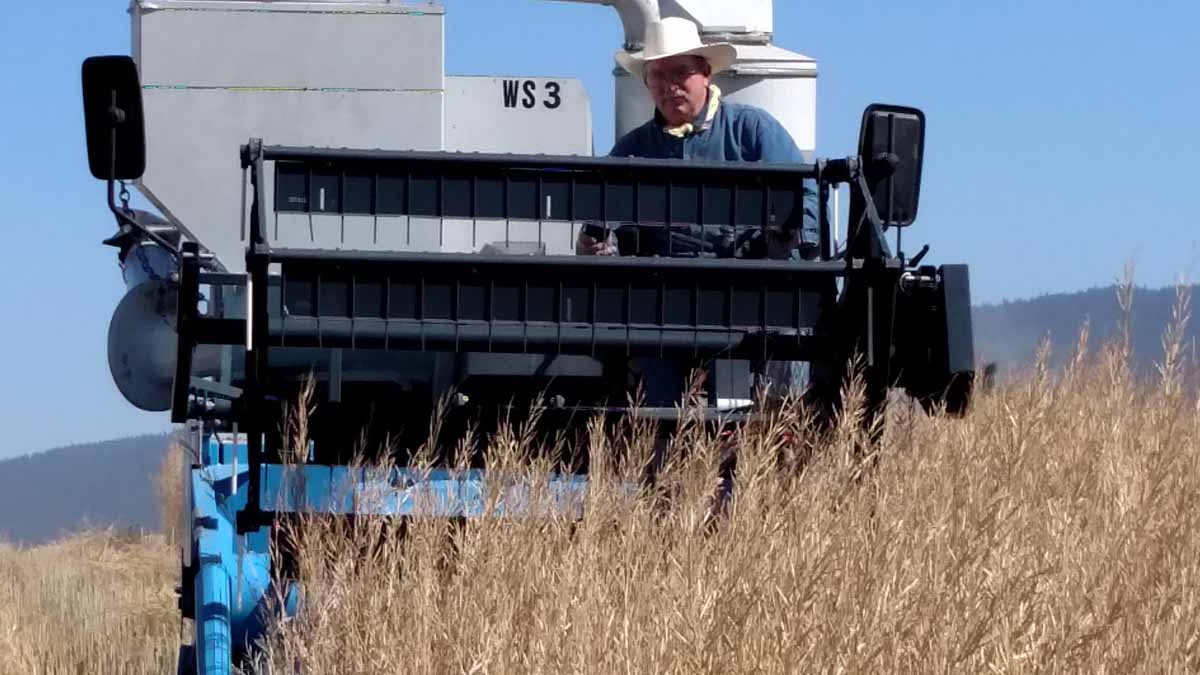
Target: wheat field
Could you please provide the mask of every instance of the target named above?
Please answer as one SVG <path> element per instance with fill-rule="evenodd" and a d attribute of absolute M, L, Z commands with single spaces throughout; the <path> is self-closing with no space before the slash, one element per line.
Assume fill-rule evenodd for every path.
<path fill-rule="evenodd" d="M 178 557 L 163 536 L 93 530 L 39 547 L 22 549 L 0 543 L 0 675 L 74 675 L 97 673 L 120 675 L 174 674 L 180 629 L 173 587 L 178 583 Z"/>
<path fill-rule="evenodd" d="M 1090 346 L 1085 329 L 1064 370 L 1048 371 L 1045 357 L 981 397 L 966 418 L 929 417 L 903 401 L 893 406 L 878 444 L 866 444 L 853 386 L 846 415 L 827 436 L 816 437 L 802 424 L 803 410 L 786 408 L 738 431 L 732 439 L 713 438 L 699 425 L 684 425 L 656 491 L 632 495 L 618 488 L 649 449 L 648 429 L 631 423 L 595 429 L 588 441 L 594 469 L 581 520 L 564 519 L 533 489 L 530 519 L 484 518 L 462 527 L 435 520 L 409 522 L 402 537 L 391 522 L 303 520 L 279 535 L 296 547 L 302 609 L 294 619 L 274 622 L 259 648 L 259 664 L 276 673 L 1070 673 L 1200 673 L 1200 403 L 1192 387 L 1197 370 L 1180 349 L 1189 300 L 1181 294 L 1175 322 L 1165 330 L 1165 357 L 1155 378 L 1134 378 L 1127 339 Z M 122 550 L 111 542 L 84 539 L 30 551 L 0 549 L 0 672 L 144 672 L 172 662 L 177 621 L 165 595 L 174 562 L 160 539 Z M 491 440 L 492 465 L 521 473 L 535 444 L 518 426 Z M 731 442 L 738 452 L 738 485 L 721 518 L 711 519 L 718 466 Z M 91 561 L 96 546 L 130 570 L 123 591 L 95 579 L 112 568 Z M 144 638 L 114 635 L 100 618 L 114 615 Z M 535 486 L 544 467 L 534 464 L 525 475 Z"/>
<path fill-rule="evenodd" d="M 615 486 L 634 474 L 617 459 L 647 445 L 642 429 L 595 430 L 590 439 L 594 476 L 582 521 L 556 517 L 549 504 L 532 499 L 538 517 L 522 520 L 487 518 L 462 528 L 435 521 L 412 522 L 402 538 L 382 521 L 301 523 L 286 533 L 298 547 L 303 609 L 294 620 L 275 624 L 262 646 L 262 659 L 279 669 L 326 673 L 1109 673 L 1200 672 L 1200 409 L 1180 344 L 1189 301 L 1181 295 L 1157 379 L 1138 381 L 1129 370 L 1128 340 L 1091 348 L 1085 330 L 1066 369 L 1050 373 L 1045 352 L 1028 373 L 983 396 L 968 418 L 927 417 L 911 406 L 895 405 L 880 443 L 866 457 L 855 392 L 842 422 L 828 437 L 814 438 L 797 421 L 804 411 L 788 409 L 738 433 L 737 493 L 714 528 L 709 518 L 723 444 L 695 425 L 684 428 L 657 494 L 629 495 Z M 492 442 L 493 464 L 518 468 L 529 453 L 529 439 L 512 428 Z"/>
<path fill-rule="evenodd" d="M 0 675 L 78 675 L 94 673 L 121 675 L 173 675 L 182 634 L 190 630 L 190 622 L 182 624 L 178 614 L 175 589 L 179 581 L 179 560 L 176 523 L 181 523 L 182 493 L 178 481 L 183 474 L 184 453 L 181 445 L 173 444 L 164 450 L 158 488 L 165 532 L 158 534 L 108 530 L 87 530 L 41 546 L 20 548 L 0 541 Z"/>

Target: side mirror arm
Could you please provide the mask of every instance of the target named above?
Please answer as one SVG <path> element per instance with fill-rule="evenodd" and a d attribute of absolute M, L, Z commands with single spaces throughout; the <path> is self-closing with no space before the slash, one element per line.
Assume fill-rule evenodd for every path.
<path fill-rule="evenodd" d="M 886 228 L 876 208 L 870 187 L 867 182 L 860 159 L 850 161 L 848 180 L 852 190 L 857 190 L 865 207 L 857 223 L 851 225 L 848 240 L 847 255 L 865 258 L 889 258 L 891 254 L 884 233 Z"/>
<path fill-rule="evenodd" d="M 114 176 L 117 172 L 117 129 L 126 119 L 126 113 L 118 105 L 118 92 L 114 89 L 111 93 L 111 104 L 108 110 L 110 130 L 110 152 L 109 171 L 107 181 L 107 200 L 110 210 L 114 215 L 122 232 L 135 233 L 154 242 L 170 254 L 178 261 L 181 253 L 173 245 L 160 235 L 151 231 L 138 222 L 133 216 L 128 204 L 128 194 L 123 181 L 121 191 L 121 206 L 116 205 L 115 184 Z M 115 243 L 120 237 L 114 237 L 105 241 Z"/>
<path fill-rule="evenodd" d="M 118 224 L 119 232 L 102 243 L 122 248 L 126 245 L 122 241 L 124 235 L 136 235 L 154 242 L 178 261 L 181 254 L 173 244 L 160 235 L 150 230 L 136 220 L 124 198 L 121 206 L 116 204 L 114 190 L 115 182 L 111 179 L 107 180 L 108 205 Z M 122 192 L 125 193 L 125 189 L 122 185 Z"/>

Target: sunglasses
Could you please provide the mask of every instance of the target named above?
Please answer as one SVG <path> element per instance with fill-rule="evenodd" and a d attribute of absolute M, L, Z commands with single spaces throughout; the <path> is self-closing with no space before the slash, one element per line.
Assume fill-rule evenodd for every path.
<path fill-rule="evenodd" d="M 694 75 L 704 73 L 705 69 L 700 62 L 693 62 L 678 65 L 670 68 L 651 65 L 644 72 L 645 83 L 652 86 L 667 84 L 681 84 Z"/>

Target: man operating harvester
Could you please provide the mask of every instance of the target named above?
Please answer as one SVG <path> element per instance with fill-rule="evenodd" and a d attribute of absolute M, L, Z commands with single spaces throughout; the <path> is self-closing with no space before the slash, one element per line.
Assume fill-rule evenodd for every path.
<path fill-rule="evenodd" d="M 703 45 L 696 24 L 684 18 L 666 18 L 648 25 L 642 52 L 619 52 L 615 58 L 626 71 L 643 81 L 656 107 L 653 118 L 619 139 L 609 155 L 617 157 L 758 162 L 803 164 L 803 155 L 781 123 L 763 109 L 721 100 L 721 91 L 710 79 L 736 62 L 736 49 L 728 43 Z M 817 198 L 809 180 L 804 183 L 804 212 L 802 228 L 783 231 L 748 228 L 740 233 L 735 227 L 672 223 L 670 228 L 637 228 L 637 238 L 614 236 L 607 229 L 585 228 L 577 238 L 576 251 L 579 255 L 643 255 L 794 259 L 811 259 L 818 253 Z M 642 371 L 646 405 L 657 406 L 678 404 L 685 375 L 680 366 L 656 359 L 633 359 L 630 365 Z M 767 368 L 776 393 L 802 388 L 808 377 L 803 364 L 773 363 Z"/>
<path fill-rule="evenodd" d="M 781 123 L 764 109 L 721 100 L 721 91 L 710 78 L 734 64 L 737 51 L 728 43 L 704 45 L 694 22 L 681 18 L 666 18 L 647 27 L 644 50 L 633 53 L 621 51 L 615 57 L 623 68 L 643 81 L 656 107 L 653 118 L 619 139 L 609 155 L 619 157 L 713 160 L 803 164 L 803 155 Z M 731 227 L 699 227 L 681 237 L 677 226 L 670 250 L 651 251 L 660 255 L 694 255 L 701 252 L 718 257 L 775 258 L 814 257 L 818 249 L 815 191 L 806 182 L 803 230 L 769 234 L 766 242 L 760 229 L 736 234 Z M 618 250 L 617 240 L 581 233 L 576 244 L 578 255 L 609 255 L 646 252 Z"/>

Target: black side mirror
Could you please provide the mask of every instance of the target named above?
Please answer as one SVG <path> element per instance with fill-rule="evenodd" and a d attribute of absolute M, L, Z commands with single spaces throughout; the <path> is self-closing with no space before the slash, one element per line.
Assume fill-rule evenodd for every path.
<path fill-rule="evenodd" d="M 915 108 L 872 103 L 864 112 L 859 141 L 859 155 L 863 163 L 864 174 L 883 227 L 903 227 L 913 224 L 917 213 L 923 158 L 925 119 L 923 112 Z"/>
<path fill-rule="evenodd" d="M 82 66 L 82 85 L 89 168 L 95 178 L 103 180 L 132 180 L 140 178 L 145 170 L 145 132 L 140 81 L 135 62 L 129 56 L 99 56 L 86 59 Z"/>

